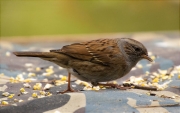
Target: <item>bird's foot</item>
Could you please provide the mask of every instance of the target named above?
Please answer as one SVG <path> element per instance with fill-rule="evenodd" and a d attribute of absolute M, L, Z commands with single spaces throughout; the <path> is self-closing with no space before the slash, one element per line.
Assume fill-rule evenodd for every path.
<path fill-rule="evenodd" d="M 103 86 L 108 86 L 114 88 L 122 90 L 130 89 L 132 87 L 125 87 L 121 85 L 110 83 L 105 84 L 99 83 L 97 84 Z"/>
<path fill-rule="evenodd" d="M 122 85 L 117 85 L 115 88 L 122 90 L 132 89 L 130 88 L 132 87 L 126 87 Z"/>

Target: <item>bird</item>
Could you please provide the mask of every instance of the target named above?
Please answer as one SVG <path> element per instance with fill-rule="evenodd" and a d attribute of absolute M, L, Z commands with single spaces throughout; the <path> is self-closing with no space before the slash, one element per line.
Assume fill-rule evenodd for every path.
<path fill-rule="evenodd" d="M 70 84 L 71 80 L 71 74 L 83 81 L 89 82 L 94 86 L 100 85 L 109 86 L 114 86 L 111 84 L 104 84 L 101 82 L 106 82 L 118 79 L 126 75 L 138 62 L 139 61 L 143 59 L 146 59 L 151 62 L 153 61 L 148 55 L 148 53 L 146 47 L 140 42 L 134 39 L 130 38 L 116 38 L 112 39 L 99 39 L 93 40 L 77 43 L 71 43 L 73 44 L 63 46 L 61 49 L 57 49 L 51 50 L 48 52 L 39 52 L 25 51 L 13 52 L 16 56 L 21 57 L 38 57 L 44 60 L 46 60 L 54 63 L 66 69 L 68 73 L 68 85 L 66 90 L 60 93 L 72 92 L 76 91 L 72 89 Z"/>

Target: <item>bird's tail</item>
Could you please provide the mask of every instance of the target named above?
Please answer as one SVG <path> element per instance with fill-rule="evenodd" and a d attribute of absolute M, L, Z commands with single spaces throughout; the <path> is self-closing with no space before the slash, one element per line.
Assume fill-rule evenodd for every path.
<path fill-rule="evenodd" d="M 72 58 L 66 55 L 60 53 L 48 52 L 14 52 L 12 53 L 19 57 L 38 57 L 44 60 L 46 60 L 52 62 L 53 62 L 58 65 L 65 68 L 69 68 L 68 65 L 69 60 L 73 59 Z"/>
<path fill-rule="evenodd" d="M 53 58 L 55 54 L 56 54 L 58 53 L 44 52 L 14 52 L 12 53 L 19 57 L 34 57 L 47 58 Z"/>

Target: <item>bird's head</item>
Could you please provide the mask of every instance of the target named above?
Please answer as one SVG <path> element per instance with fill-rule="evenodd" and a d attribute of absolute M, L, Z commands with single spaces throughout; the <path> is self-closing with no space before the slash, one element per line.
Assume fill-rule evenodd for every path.
<path fill-rule="evenodd" d="M 146 47 L 141 43 L 133 39 L 129 38 L 121 38 L 122 46 L 123 49 L 125 53 L 131 61 L 137 61 L 137 62 L 142 59 L 146 59 L 150 61 L 150 62 L 154 61 L 148 56 L 148 53 Z"/>

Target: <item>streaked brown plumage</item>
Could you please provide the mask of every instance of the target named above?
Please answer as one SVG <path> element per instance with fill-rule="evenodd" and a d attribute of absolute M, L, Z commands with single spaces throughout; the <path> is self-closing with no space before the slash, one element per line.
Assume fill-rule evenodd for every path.
<path fill-rule="evenodd" d="M 69 82 L 67 91 L 73 91 L 70 86 L 70 74 L 72 74 L 81 80 L 85 81 L 90 82 L 94 85 L 98 85 L 99 82 L 104 82 L 108 81 L 115 80 L 122 77 L 128 73 L 136 64 L 138 61 L 144 58 L 150 61 L 152 61 L 153 60 L 148 57 L 147 51 L 143 44 L 133 39 L 127 38 L 120 38 L 116 39 L 101 39 L 84 42 L 80 43 L 76 43 L 69 45 L 64 46 L 62 49 L 52 50 L 49 51 L 51 52 L 15 52 L 13 53 L 17 56 L 26 57 L 39 57 L 45 60 L 47 60 L 67 69 L 69 73 Z"/>

